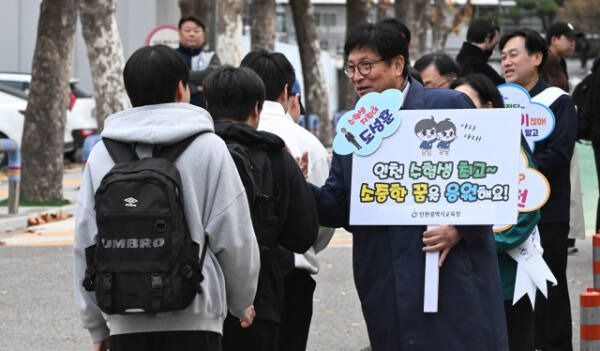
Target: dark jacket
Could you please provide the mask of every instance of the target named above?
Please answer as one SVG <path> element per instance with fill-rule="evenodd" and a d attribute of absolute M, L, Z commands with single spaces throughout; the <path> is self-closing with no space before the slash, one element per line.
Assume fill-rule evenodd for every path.
<path fill-rule="evenodd" d="M 545 139 L 534 144 L 533 158 L 538 169 L 548 180 L 551 189 L 548 201 L 541 209 L 541 217 L 540 224 L 553 223 L 569 223 L 570 195 L 570 165 L 577 133 L 577 118 L 573 98 L 568 95 L 562 95 L 549 106 L 555 116 L 555 125 L 551 134 Z M 547 83 L 540 79 L 529 92 L 532 98 L 551 86 Z"/>
<path fill-rule="evenodd" d="M 355 282 L 373 351 L 424 350 L 487 350 L 491 351 L 508 350 L 502 293 L 495 244 L 491 226 L 457 226 L 462 239 L 453 247 L 439 273 L 439 313 L 427 314 L 423 312 L 425 256 L 423 250 L 422 234 L 426 230 L 426 226 L 349 226 L 349 213 L 351 186 L 352 155 L 334 154 L 328 179 L 323 187 L 311 186 L 315 195 L 321 225 L 332 227 L 343 227 L 353 234 L 353 268 Z M 402 109 L 436 109 L 475 108 L 467 96 L 454 90 L 442 89 L 426 89 L 412 78 Z"/>
<path fill-rule="evenodd" d="M 254 302 L 257 318 L 268 319 L 276 322 L 280 322 L 283 294 L 282 275 L 278 264 L 277 253 L 268 250 L 270 244 L 266 242 L 273 240 L 279 245 L 287 249 L 298 253 L 302 253 L 309 249 L 317 238 L 318 228 L 318 220 L 314 198 L 295 160 L 284 148 L 284 142 L 276 135 L 262 131 L 258 131 L 247 125 L 228 122 L 215 122 L 215 133 L 226 141 L 235 141 L 249 148 L 262 148 L 268 155 L 273 173 L 273 179 L 279 183 L 279 197 L 276 204 L 278 223 L 274 225 L 277 229 L 276 238 L 259 238 L 258 243 L 261 248 L 261 267 L 257 294 Z"/>
<path fill-rule="evenodd" d="M 203 50 L 203 47 L 196 48 L 194 49 L 186 47 L 180 44 L 176 50 L 185 61 L 190 72 L 189 87 L 191 96 L 190 103 L 199 107 L 206 108 L 206 100 L 203 93 L 198 92 L 197 88 L 202 85 L 203 80 L 215 69 L 220 65 L 220 60 L 216 53 L 212 52 L 207 52 Z M 204 63 L 204 69 L 199 70 L 192 67 L 192 58 L 199 55 L 207 56 L 209 62 Z"/>
<path fill-rule="evenodd" d="M 460 65 L 461 69 L 460 75 L 465 76 L 472 73 L 480 73 L 490 78 L 495 85 L 499 85 L 505 83 L 505 81 L 487 62 L 489 57 L 485 52 L 478 47 L 468 42 L 464 42 L 463 45 L 456 58 L 457 63 Z"/>

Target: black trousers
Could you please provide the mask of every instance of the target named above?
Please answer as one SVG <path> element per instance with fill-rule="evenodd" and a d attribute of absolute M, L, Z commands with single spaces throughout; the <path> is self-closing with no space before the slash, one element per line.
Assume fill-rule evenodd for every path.
<path fill-rule="evenodd" d="M 280 325 L 273 321 L 263 319 L 255 318 L 252 325 L 247 328 L 241 328 L 239 319 L 229 313 L 224 323 L 223 342 L 223 351 L 236 351 L 240 350 L 247 351 L 278 351 Z"/>
<path fill-rule="evenodd" d="M 169 351 L 173 350 L 182 351 L 221 351 L 221 335 L 217 333 L 205 331 L 170 331 L 168 332 L 157 332 L 137 333 L 113 335 L 110 338 L 110 351 Z"/>
<path fill-rule="evenodd" d="M 595 138 L 592 142 L 592 146 L 594 154 L 596 168 L 598 179 L 600 179 L 600 138 Z M 600 197 L 599 195 L 597 210 L 595 233 L 599 233 L 598 232 L 600 228 Z"/>
<path fill-rule="evenodd" d="M 306 348 L 313 308 L 313 296 L 316 285 L 316 283 L 307 270 L 295 269 L 284 278 L 284 290 L 285 294 L 284 301 L 284 309 L 282 315 L 280 346 L 278 350 L 285 351 L 304 351 Z"/>
<path fill-rule="evenodd" d="M 567 260 L 567 240 L 569 229 L 569 224 L 538 224 L 540 234 L 541 244 L 544 250 L 543 257 L 557 280 L 557 286 L 553 286 L 548 282 L 548 295 L 547 299 L 538 291 L 536 298 L 535 317 L 535 344 L 537 349 L 549 351 L 559 350 L 564 351 L 572 351 L 572 325 L 570 301 L 566 276 Z"/>
<path fill-rule="evenodd" d="M 512 299 L 504 301 L 505 314 L 507 326 L 509 346 L 510 351 L 534 351 L 534 312 L 532 308 L 531 303 L 528 297 L 524 295 L 514 306 L 512 303 Z"/>

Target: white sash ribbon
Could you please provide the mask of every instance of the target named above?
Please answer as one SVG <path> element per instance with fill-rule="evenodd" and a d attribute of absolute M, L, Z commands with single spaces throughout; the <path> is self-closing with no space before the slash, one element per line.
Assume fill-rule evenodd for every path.
<path fill-rule="evenodd" d="M 551 281 L 553 285 L 557 285 L 557 281 L 544 260 L 542 256 L 543 250 L 540 244 L 539 234 L 537 225 L 527 240 L 517 247 L 506 252 L 518 263 L 517 269 L 514 294 L 513 299 L 513 305 L 517 303 L 526 293 L 529 297 L 532 307 L 535 306 L 536 290 L 538 288 L 547 299 L 547 286 L 546 281 Z"/>

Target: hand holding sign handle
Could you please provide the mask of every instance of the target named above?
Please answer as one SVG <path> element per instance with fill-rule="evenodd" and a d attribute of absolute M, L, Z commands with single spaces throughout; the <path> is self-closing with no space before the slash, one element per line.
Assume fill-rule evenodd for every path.
<path fill-rule="evenodd" d="M 443 225 L 441 226 L 428 226 L 426 231 L 423 234 L 423 242 L 426 246 L 422 250 L 426 252 L 437 252 L 441 251 L 441 253 L 438 264 L 441 268 L 445 259 L 453 246 L 457 244 L 461 237 L 456 227 L 449 225 Z"/>
<path fill-rule="evenodd" d="M 426 246 L 422 250 L 426 252 L 424 298 L 424 312 L 429 313 L 438 313 L 439 270 L 453 246 L 457 244 L 461 238 L 460 234 L 455 226 L 449 225 L 435 226 L 429 225 L 423 235 L 423 242 Z"/>

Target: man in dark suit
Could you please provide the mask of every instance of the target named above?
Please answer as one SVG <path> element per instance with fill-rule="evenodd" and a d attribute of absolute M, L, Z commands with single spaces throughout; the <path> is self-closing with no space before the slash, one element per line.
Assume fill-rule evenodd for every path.
<path fill-rule="evenodd" d="M 355 283 L 366 322 L 372 349 L 376 351 L 419 350 L 508 350 L 502 295 L 493 234 L 490 226 L 462 226 L 442 225 L 427 230 L 425 226 L 349 226 L 349 215 L 353 156 L 334 153 L 328 180 L 323 187 L 312 187 L 317 202 L 320 224 L 331 227 L 343 227 L 353 234 L 353 266 Z M 382 92 L 393 87 L 404 93 L 402 109 L 448 109 L 475 108 L 469 98 L 460 92 L 446 89 L 427 89 L 408 75 L 406 67 L 409 58 L 407 44 L 397 27 L 382 21 L 375 24 L 365 24 L 358 27 L 349 35 L 344 48 L 346 60 L 344 70 L 356 92 L 361 96 L 371 92 Z M 427 314 L 423 313 L 425 252 L 440 251 L 439 294 L 439 313 Z"/>

